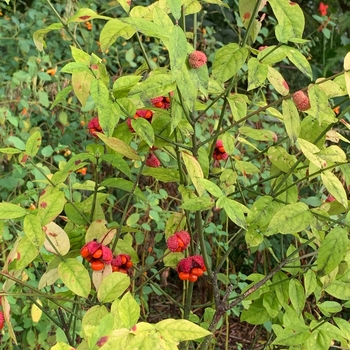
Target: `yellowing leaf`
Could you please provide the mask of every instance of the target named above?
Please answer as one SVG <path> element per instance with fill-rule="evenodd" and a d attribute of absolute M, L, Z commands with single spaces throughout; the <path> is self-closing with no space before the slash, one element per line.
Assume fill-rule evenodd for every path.
<path fill-rule="evenodd" d="M 292 2 L 287 0 L 270 0 L 269 2 L 276 17 L 278 22 L 277 26 L 275 27 L 275 31 L 276 37 L 279 42 L 286 43 L 292 39 L 298 38 L 302 38 L 303 33 L 305 24 L 305 20 L 303 12 L 300 7 L 296 2 Z"/>
<path fill-rule="evenodd" d="M 90 293 L 91 287 L 91 282 L 89 274 L 85 267 L 77 259 L 69 258 L 59 264 L 58 268 L 58 272 L 61 279 L 66 286 L 74 293 L 80 296 L 87 298 Z"/>
<path fill-rule="evenodd" d="M 323 276 L 328 274 L 336 268 L 340 263 L 343 259 L 346 252 L 349 240 L 347 230 L 340 227 L 336 227 L 329 232 L 322 243 L 318 253 L 317 266 L 319 276 Z"/>
<path fill-rule="evenodd" d="M 287 133 L 292 142 L 294 143 L 298 137 L 301 129 L 300 126 L 300 117 L 296 107 L 294 103 L 290 100 L 285 100 L 282 102 L 283 118 L 284 122 Z"/>
<path fill-rule="evenodd" d="M 307 228 L 311 223 L 313 219 L 313 216 L 309 210 L 308 206 L 304 203 L 301 202 L 289 204 L 281 208 L 273 217 L 265 233 L 266 237 L 278 233 L 287 234 L 291 234 L 299 232 Z"/>
<path fill-rule="evenodd" d="M 98 290 L 97 297 L 99 301 L 104 302 L 111 302 L 113 301 L 123 294 L 130 284 L 130 277 L 125 274 L 119 272 L 115 272 L 104 278 Z"/>
<path fill-rule="evenodd" d="M 47 250 L 55 254 L 66 255 L 69 251 L 70 247 L 70 243 L 69 238 L 67 234 L 60 226 L 53 222 L 52 222 L 42 227 L 46 235 L 46 239 L 44 245 Z"/>
<path fill-rule="evenodd" d="M 289 92 L 289 87 L 287 83 L 283 77 L 275 68 L 268 66 L 268 71 L 267 78 L 271 84 L 275 89 L 279 93 L 284 96 L 288 94 Z"/>
<path fill-rule="evenodd" d="M 329 193 L 333 195 L 335 199 L 339 202 L 346 208 L 348 208 L 348 204 L 347 195 L 343 185 L 339 179 L 330 171 L 325 171 L 321 173 L 321 178 L 324 185 Z"/>
<path fill-rule="evenodd" d="M 25 215 L 26 215 L 26 210 L 18 205 L 14 205 L 16 204 L 2 202 L 1 204 L 0 202 L 0 219 L 5 220 L 14 219 L 22 217 Z"/>
<path fill-rule="evenodd" d="M 33 303 L 31 309 L 31 317 L 33 322 L 36 323 L 40 321 L 42 314 L 42 309 L 40 309 L 37 305 Z M 36 301 L 41 307 L 42 305 L 42 304 L 40 300 L 38 299 Z"/>
<path fill-rule="evenodd" d="M 205 190 L 204 186 L 197 180 L 200 178 L 204 178 L 203 172 L 201 167 L 199 163 L 195 157 L 188 153 L 184 151 L 182 153 L 182 157 L 186 167 L 189 176 L 199 195 L 200 196 L 204 195 Z"/>

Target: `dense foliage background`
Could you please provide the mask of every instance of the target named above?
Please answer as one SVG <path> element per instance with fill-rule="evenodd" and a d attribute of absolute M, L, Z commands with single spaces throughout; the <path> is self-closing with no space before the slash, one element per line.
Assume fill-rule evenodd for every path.
<path fill-rule="evenodd" d="M 180 1 L 134 2 L 130 4 L 124 1 L 14 1 L 0 3 L 0 190 L 1 300 L 6 322 L 0 336 L 2 349 L 51 349 L 66 349 L 62 343 L 82 349 L 117 349 L 117 343 L 130 342 L 131 333 L 143 341 L 132 349 L 176 349 L 179 342 L 182 348 L 243 349 L 311 349 L 346 348 L 350 345 L 349 306 L 348 229 L 350 225 L 347 195 L 350 183 L 349 155 L 349 105 L 346 55 L 350 51 L 349 6 L 346 1 L 296 1 L 305 18 L 305 30 L 301 21 L 290 26 L 302 35 L 281 40 L 275 32 L 281 20 L 279 6 L 286 6 L 288 19 L 295 15 L 292 3 L 285 1 L 258 2 L 252 1 L 184 1 Z M 94 239 L 111 247 L 114 254 L 128 254 L 133 264 L 127 275 L 113 272 L 109 281 L 112 291 L 102 281 L 106 276 L 91 270 L 89 263 L 80 256 L 80 248 Z M 194 283 L 179 279 L 178 263 L 183 257 L 203 255 L 207 271 Z M 186 251 L 173 253 L 168 250 L 167 239 L 180 229 L 190 232 L 191 242 Z M 292 93 L 301 89 L 309 92 L 311 110 L 300 112 L 293 107 Z M 193 49 L 206 53 L 208 63 L 197 70 L 188 67 L 187 58 Z M 145 109 L 155 114 L 151 125 L 140 118 L 133 120 L 134 133 L 127 125 L 137 111 Z M 151 104 L 153 97 L 166 96 L 171 102 L 170 111 Z M 192 326 L 174 325 L 166 331 L 166 319 L 189 319 Z M 112 20 L 132 18 L 123 24 L 125 32 L 107 27 Z M 89 122 L 99 117 L 103 134 L 96 138 Z M 166 338 L 168 345 L 149 335 L 149 324 L 158 324 L 152 331 Z M 221 139 L 227 159 L 214 158 L 220 151 L 216 140 Z M 88 287 L 75 285 L 80 273 L 89 282 Z M 159 168 L 146 163 L 151 153 L 157 157 Z M 47 242 L 48 229 L 60 237 L 54 242 Z M 180 39 L 172 41 L 167 37 L 172 30 Z M 246 7 L 256 16 L 244 18 Z M 120 329 L 129 330 L 118 339 Z M 190 81 L 196 84 L 193 92 Z"/>

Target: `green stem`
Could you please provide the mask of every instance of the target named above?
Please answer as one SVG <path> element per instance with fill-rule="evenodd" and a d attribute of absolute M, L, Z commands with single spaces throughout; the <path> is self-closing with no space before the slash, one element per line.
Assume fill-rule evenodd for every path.
<path fill-rule="evenodd" d="M 50 1 L 51 0 L 46 0 L 48 4 L 51 8 L 59 20 L 62 24 L 64 28 L 67 32 L 69 36 L 70 36 L 77 47 L 82 50 L 82 48 L 78 41 L 76 39 L 72 32 L 70 30 L 67 24 L 59 14 L 55 8 Z"/>
<path fill-rule="evenodd" d="M 136 37 L 139 44 L 144 57 L 146 61 L 148 67 L 151 72 L 153 70 L 152 67 L 151 61 L 150 61 L 148 56 L 142 43 L 140 36 L 138 32 L 136 32 Z"/>
<path fill-rule="evenodd" d="M 131 190 L 128 197 L 127 202 L 124 209 L 120 223 L 118 228 L 117 233 L 112 246 L 112 252 L 114 252 L 121 234 L 122 228 L 128 212 L 130 203 L 136 189 L 138 185 L 138 183 L 142 174 L 143 169 L 146 162 L 142 162 L 135 181 Z"/>
<path fill-rule="evenodd" d="M 98 175 L 99 159 L 100 158 L 96 157 L 96 163 L 94 169 L 94 176 L 95 182 L 93 198 L 90 217 L 90 222 L 92 222 L 94 217 L 96 206 L 98 189 L 99 187 L 99 177 Z"/>
<path fill-rule="evenodd" d="M 289 94 L 289 95 L 284 96 L 277 100 L 265 106 L 261 107 L 254 111 L 248 114 L 244 117 L 234 122 L 230 125 L 217 132 L 216 134 L 199 143 L 197 147 L 201 147 L 206 144 L 217 138 L 217 137 L 221 135 L 254 116 L 265 111 L 269 108 L 279 104 L 284 100 L 291 98 L 293 94 Z M 316 83 L 314 83 L 318 85 L 326 82 L 344 74 L 344 72 L 346 72 L 350 71 L 350 69 L 348 70 L 344 70 L 331 76 Z M 308 89 L 308 87 L 303 88 L 305 89 L 299 89 L 304 91 Z"/>

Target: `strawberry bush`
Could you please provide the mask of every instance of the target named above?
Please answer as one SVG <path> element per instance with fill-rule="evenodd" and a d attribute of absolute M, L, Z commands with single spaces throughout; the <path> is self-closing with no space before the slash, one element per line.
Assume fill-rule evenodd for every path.
<path fill-rule="evenodd" d="M 234 349 L 229 336 L 230 322 L 235 317 L 262 330 L 262 349 L 328 349 L 333 345 L 343 348 L 350 347 L 350 327 L 347 319 L 350 299 L 348 237 L 350 222 L 347 193 L 350 187 L 350 170 L 346 150 L 349 142 L 342 130 L 349 129 L 350 53 L 342 57 L 341 68 L 330 75 L 316 77 L 308 59 L 310 40 L 303 37 L 305 26 L 304 13 L 297 3 L 286 0 L 223 2 L 219 0 L 198 1 L 160 0 L 146 6 L 119 0 L 117 17 L 84 6 L 63 15 L 48 1 L 57 21 L 35 31 L 32 38 L 38 50 L 44 53 L 52 35 L 58 32 L 71 40 L 69 59 L 59 66 L 62 82 L 49 109 L 70 109 L 76 128 L 69 128 L 70 135 L 80 135 L 73 148 L 64 147 L 64 156 L 56 157 L 47 148 L 50 144 L 50 130 L 29 123 L 24 133 L 6 138 L 0 152 L 22 175 L 21 192 L 16 191 L 0 203 L 0 226 L 14 241 L 3 260 L 2 270 L 0 326 L 4 341 L 16 347 L 20 331 L 29 327 L 19 324 L 14 298 L 29 300 L 34 325 L 23 344 L 36 337 L 35 324 L 44 323 L 51 340 L 37 339 L 41 347 L 55 350 L 76 349 Z M 202 25 L 206 11 L 213 7 L 225 15 L 231 10 L 236 20 L 230 24 L 237 38 L 226 44 L 212 45 Z M 150 300 L 154 295 L 165 304 L 170 303 L 176 310 L 151 323 Z M 99 50 L 83 44 L 78 29 L 90 30 L 99 25 Z M 290 88 L 282 70 L 285 65 L 293 66 L 296 75 Z"/>

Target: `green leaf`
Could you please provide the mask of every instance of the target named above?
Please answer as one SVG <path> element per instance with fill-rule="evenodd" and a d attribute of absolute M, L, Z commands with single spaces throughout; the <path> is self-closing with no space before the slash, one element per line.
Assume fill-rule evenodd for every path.
<path fill-rule="evenodd" d="M 21 153 L 21 150 L 19 150 L 15 148 L 10 148 L 11 147 L 7 148 L 0 148 L 0 153 L 11 154 L 17 154 Z"/>
<path fill-rule="evenodd" d="M 99 121 L 104 133 L 107 137 L 112 136 L 115 127 L 119 120 L 120 114 L 120 110 L 118 105 L 109 99 L 109 91 L 105 84 L 100 80 L 95 79 L 91 82 L 90 91 L 91 95 L 94 101 L 97 108 Z"/>
<path fill-rule="evenodd" d="M 287 133 L 287 134 L 292 142 L 294 145 L 294 143 L 298 137 L 301 129 L 300 126 L 300 117 L 297 109 L 293 101 L 289 100 L 285 100 L 282 102 L 283 118 L 284 122 Z"/>
<path fill-rule="evenodd" d="M 343 205 L 346 209 L 348 208 L 348 204 L 347 195 L 343 185 L 341 181 L 332 172 L 327 170 L 321 173 L 321 178 L 324 185 L 329 193 L 333 195 L 335 199 Z"/>
<path fill-rule="evenodd" d="M 100 158 L 105 161 L 108 162 L 114 167 L 123 173 L 130 179 L 131 177 L 131 171 L 127 162 L 123 159 L 115 156 L 115 154 L 102 154 Z"/>
<path fill-rule="evenodd" d="M 53 347 L 52 346 L 50 350 L 72 350 L 72 346 L 69 345 L 62 342 L 60 342 L 56 343 Z"/>
<path fill-rule="evenodd" d="M 276 17 L 278 22 L 277 26 L 275 27 L 275 31 L 276 37 L 279 42 L 286 43 L 291 39 L 296 38 L 302 38 L 303 33 L 305 24 L 305 20 L 303 12 L 300 7 L 297 3 L 286 0 L 273 0 L 269 2 Z"/>
<path fill-rule="evenodd" d="M 82 329 L 84 334 L 86 330 L 90 328 L 90 327 L 94 327 L 98 325 L 99 324 L 101 319 L 108 314 L 108 310 L 105 306 L 95 305 L 90 308 L 84 315 L 82 321 Z M 83 336 L 86 337 L 86 334 Z"/>
<path fill-rule="evenodd" d="M 74 46 L 70 46 L 71 50 L 72 56 L 75 62 L 78 62 L 86 64 L 88 67 L 90 64 L 91 56 L 87 53 L 80 49 Z"/>
<path fill-rule="evenodd" d="M 234 138 L 229 132 L 225 132 L 222 136 L 222 140 L 225 151 L 230 155 L 234 152 Z"/>
<path fill-rule="evenodd" d="M 249 175 L 260 173 L 260 169 L 250 162 L 236 160 L 235 163 L 235 169 L 240 172 L 245 176 L 248 174 Z"/>
<path fill-rule="evenodd" d="M 137 160 L 141 160 L 141 158 L 136 152 L 136 151 L 124 142 L 123 141 L 113 137 L 108 137 L 101 133 L 97 133 L 97 136 L 109 147 L 118 153 L 130 159 Z"/>
<path fill-rule="evenodd" d="M 269 196 L 264 196 L 257 199 L 253 204 L 249 213 L 247 217 L 247 223 L 254 226 L 263 227 L 267 226 L 271 220 L 273 216 L 277 211 L 280 207 L 280 205 L 273 201 L 273 197 Z"/>
<path fill-rule="evenodd" d="M 51 222 L 42 227 L 46 236 L 45 244 L 44 245 L 47 251 L 64 256 L 69 252 L 70 246 L 70 241 L 68 236 L 66 232 L 58 225 L 54 222 Z"/>
<path fill-rule="evenodd" d="M 336 227 L 329 232 L 326 236 L 319 249 L 317 262 L 318 266 L 318 275 L 322 276 L 328 274 L 336 268 L 340 263 L 343 259 L 347 249 L 348 243 L 348 239 L 347 232 L 344 228 Z"/>
<path fill-rule="evenodd" d="M 155 37 L 160 39 L 166 42 L 168 39 L 169 41 L 170 33 L 165 31 L 164 32 L 164 28 L 157 24 L 152 22 L 147 19 L 143 18 L 130 17 L 126 18 L 122 18 L 121 20 L 125 23 L 132 26 L 135 30 L 140 32 L 146 35 L 146 36 Z"/>
<path fill-rule="evenodd" d="M 63 192 L 57 191 L 58 192 L 49 192 L 45 193 L 41 196 L 39 200 L 38 211 L 38 218 L 40 218 L 42 226 L 46 225 L 52 221 L 61 213 L 66 202 L 65 196 Z"/>
<path fill-rule="evenodd" d="M 171 68 L 173 74 L 177 75 L 177 72 L 181 72 L 186 60 L 187 56 L 187 40 L 184 32 L 180 26 L 173 26 L 167 46 L 169 52 L 169 56 Z"/>
<path fill-rule="evenodd" d="M 147 100 L 155 97 L 167 95 L 169 92 L 173 91 L 176 87 L 173 77 L 169 74 L 152 74 L 145 80 L 137 84 L 130 90 L 129 95 L 130 97 L 135 98 L 141 97 L 142 99 Z"/>
<path fill-rule="evenodd" d="M 325 291 L 332 296 L 338 299 L 343 300 L 349 300 L 350 298 L 350 283 L 341 281 L 342 280 L 335 280 L 329 285 L 325 288 Z"/>
<path fill-rule="evenodd" d="M 25 216 L 23 224 L 23 230 L 25 234 L 29 240 L 39 251 L 42 246 L 43 246 L 45 239 L 45 234 L 42 229 L 41 221 L 36 216 L 32 214 L 29 214 Z"/>
<path fill-rule="evenodd" d="M 276 338 L 273 342 L 272 344 L 277 345 L 291 346 L 294 345 L 304 344 L 307 339 L 311 336 L 311 331 L 310 333 L 309 327 L 305 326 L 297 325 L 292 325 L 288 327 L 287 327 L 280 332 L 278 334 Z"/>
<path fill-rule="evenodd" d="M 166 30 L 170 32 L 171 32 L 172 29 L 174 25 L 172 21 L 167 13 L 167 9 L 165 7 L 164 9 L 157 6 L 154 6 L 152 16 L 153 14 L 153 22 L 162 27 Z"/>
<path fill-rule="evenodd" d="M 203 186 L 199 181 L 198 179 L 200 178 L 204 178 L 203 172 L 201 167 L 197 159 L 193 156 L 185 151 L 184 150 L 181 154 L 186 168 L 189 176 L 199 195 L 199 197 L 203 195 L 205 190 Z"/>
<path fill-rule="evenodd" d="M 106 180 L 102 181 L 101 186 L 111 187 L 114 188 L 118 188 L 122 190 L 127 192 L 131 192 L 133 190 L 135 183 L 131 181 L 121 178 L 107 178 Z M 134 190 L 135 195 L 137 195 L 141 200 L 146 201 L 146 197 L 138 187 L 137 186 Z"/>
<path fill-rule="evenodd" d="M 74 258 L 68 258 L 61 262 L 58 267 L 58 273 L 63 283 L 74 293 L 82 297 L 87 298 L 90 293 L 91 287 L 91 282 L 89 274 L 85 267 L 78 260 Z"/>
<path fill-rule="evenodd" d="M 278 62 L 282 61 L 286 56 L 286 54 L 283 46 L 281 47 L 277 47 L 276 45 L 272 45 L 267 47 L 263 50 L 258 53 L 257 59 L 263 63 L 267 64 L 268 65 L 273 65 Z"/>
<path fill-rule="evenodd" d="M 131 124 L 137 135 L 147 143 L 149 147 L 152 147 L 154 143 L 155 137 L 153 129 L 151 125 L 148 121 L 143 118 L 138 118 L 136 119 L 132 119 Z"/>
<path fill-rule="evenodd" d="M 305 75 L 312 79 L 312 70 L 309 62 L 301 52 L 295 48 L 292 48 L 288 46 L 284 46 L 284 49 L 289 60 Z"/>
<path fill-rule="evenodd" d="M 281 306 L 277 298 L 276 297 L 275 293 L 271 292 L 264 293 L 263 296 L 263 305 L 270 316 L 271 318 L 275 318 L 279 313 L 281 309 Z"/>
<path fill-rule="evenodd" d="M 94 78 L 90 71 L 89 72 L 85 71 L 80 71 L 78 72 L 72 73 L 72 86 L 75 94 L 82 106 L 85 106 L 87 100 L 90 95 L 90 89 L 91 83 L 94 79 Z"/>
<path fill-rule="evenodd" d="M 247 115 L 247 104 L 249 101 L 246 95 L 240 94 L 235 93 L 227 98 L 228 101 L 231 109 L 232 115 L 234 120 L 237 121 L 243 118 Z"/>
<path fill-rule="evenodd" d="M 34 157 L 37 153 L 40 147 L 41 143 L 42 140 L 40 131 L 36 131 L 30 136 L 26 143 L 26 154 L 30 157 Z"/>
<path fill-rule="evenodd" d="M 248 55 L 248 50 L 245 48 L 241 48 L 237 43 L 231 43 L 221 48 L 216 52 L 213 64 L 212 74 L 216 80 L 222 83 L 235 76 L 244 64 L 246 60 Z"/>
<path fill-rule="evenodd" d="M 342 305 L 339 303 L 335 301 L 325 301 L 325 302 L 317 304 L 317 305 L 320 310 L 325 316 L 330 317 L 332 313 L 333 314 L 342 311 Z"/>
<path fill-rule="evenodd" d="M 313 216 L 309 210 L 308 206 L 304 203 L 301 202 L 289 204 L 281 208 L 273 217 L 265 233 L 266 237 L 277 233 L 287 234 L 291 234 L 299 232 L 307 228 L 313 220 Z"/>
<path fill-rule="evenodd" d="M 179 342 L 201 338 L 210 335 L 211 333 L 203 328 L 187 320 L 182 319 L 177 320 L 173 319 L 165 319 L 155 324 L 154 326 L 165 338 L 169 338 L 176 342 Z"/>
<path fill-rule="evenodd" d="M 177 86 L 181 93 L 183 101 L 183 103 L 187 108 L 189 111 L 193 111 L 195 106 L 195 104 L 197 97 L 197 91 L 198 91 L 197 87 L 192 79 L 191 75 L 189 73 L 189 69 L 187 66 L 183 66 L 183 69 L 180 71 L 174 71 L 173 75 L 176 81 Z"/>
<path fill-rule="evenodd" d="M 344 163 L 346 162 L 347 157 L 345 153 L 340 147 L 335 145 L 333 145 L 321 150 L 318 154 L 318 156 L 327 161 L 333 162 L 337 162 Z"/>
<path fill-rule="evenodd" d="M 348 52 L 345 57 L 344 60 L 343 66 L 345 71 L 347 72 L 344 72 L 344 75 L 346 86 L 347 91 L 349 96 L 350 96 L 350 73 L 348 71 L 350 68 L 350 53 Z"/>
<path fill-rule="evenodd" d="M 182 209 L 192 211 L 194 212 L 198 211 L 202 211 L 211 209 L 215 204 L 210 197 L 204 196 L 200 196 L 202 197 L 197 197 L 186 200 L 180 207 Z"/>
<path fill-rule="evenodd" d="M 66 98 L 73 89 L 73 86 L 68 86 L 56 94 L 55 99 L 50 108 L 51 111 L 57 104 L 58 104 L 66 99 Z"/>
<path fill-rule="evenodd" d="M 289 300 L 289 279 L 287 275 L 281 271 L 280 271 L 274 275 L 272 279 L 272 282 L 274 286 L 272 287 L 274 290 L 276 294 L 278 300 L 280 304 L 284 306 L 284 305 L 288 304 Z"/>
<path fill-rule="evenodd" d="M 25 215 L 26 215 L 27 211 L 23 208 L 18 205 L 14 205 L 16 204 L 2 202 L 1 204 L 0 202 L 0 219 L 5 220 L 14 219 L 22 217 Z"/>
<path fill-rule="evenodd" d="M 335 117 L 335 113 L 330 106 L 326 93 L 316 84 L 313 84 L 308 90 L 308 94 L 310 102 L 311 108 L 306 111 L 307 114 L 312 116 L 317 119 L 320 124 L 324 121 L 328 123 L 333 123 L 338 121 Z"/>
<path fill-rule="evenodd" d="M 15 248 L 16 253 L 15 257 L 17 257 L 10 263 L 9 268 L 10 270 L 14 269 L 15 270 L 20 270 L 25 268 L 38 256 L 39 252 L 39 251 L 33 243 L 29 240 L 27 236 L 24 236 L 19 242 L 17 246 Z"/>
<path fill-rule="evenodd" d="M 343 86 L 340 86 L 336 81 L 330 80 L 326 80 L 326 78 L 319 78 L 316 80 L 316 84 L 319 84 L 320 89 L 326 93 L 328 99 L 329 98 L 343 96 L 347 94 L 345 90 L 344 91 Z"/>
<path fill-rule="evenodd" d="M 270 319 L 270 316 L 267 311 L 263 304 L 263 299 L 259 299 L 254 301 L 249 305 L 249 309 L 247 310 L 244 309 L 241 315 L 241 321 L 245 321 L 251 324 L 255 325 L 259 325 L 263 324 Z"/>
<path fill-rule="evenodd" d="M 73 16 L 68 19 L 68 23 L 77 22 L 82 22 L 89 21 L 93 19 L 104 19 L 108 20 L 112 19 L 110 17 L 98 15 L 96 12 L 88 8 L 80 8 Z"/>
<path fill-rule="evenodd" d="M 253 57 L 248 61 L 248 86 L 247 91 L 249 91 L 256 88 L 261 86 L 264 85 L 268 72 L 268 66 L 265 64 L 260 62 L 257 58 Z"/>
<path fill-rule="evenodd" d="M 305 296 L 306 298 L 310 295 L 316 290 L 317 284 L 316 274 L 313 270 L 309 269 L 303 276 L 304 278 Z"/>
<path fill-rule="evenodd" d="M 217 201 L 216 206 L 219 208 L 223 208 L 230 219 L 233 222 L 238 226 L 243 228 L 246 229 L 246 221 L 243 210 L 242 209 L 243 205 L 235 201 L 230 199 L 225 196 L 221 196 Z"/>
<path fill-rule="evenodd" d="M 222 190 L 213 182 L 209 180 L 202 178 L 198 178 L 198 181 L 205 189 L 207 191 L 212 195 L 215 197 L 221 197 L 223 194 Z"/>
<path fill-rule="evenodd" d="M 64 24 L 60 23 L 54 23 L 44 29 L 40 29 L 34 32 L 33 36 L 34 42 L 36 46 L 39 51 L 42 51 L 45 46 L 46 48 L 46 44 L 44 40 L 45 35 L 49 32 L 53 30 L 57 30 L 62 28 Z"/>
<path fill-rule="evenodd" d="M 291 279 L 289 282 L 289 296 L 292 304 L 296 312 L 297 312 L 298 316 L 300 316 L 305 304 L 305 296 L 304 289 L 301 283 L 296 279 Z"/>
<path fill-rule="evenodd" d="M 100 34 L 100 43 L 102 52 L 106 52 L 106 51 L 116 40 L 120 36 L 127 40 L 131 38 L 135 34 L 136 30 L 132 26 L 125 23 L 118 19 L 112 19 L 105 24 Z"/>
<path fill-rule="evenodd" d="M 118 272 L 114 272 L 103 279 L 98 291 L 97 296 L 98 300 L 105 303 L 114 301 L 123 294 L 130 284 L 130 277 L 125 274 Z"/>
<path fill-rule="evenodd" d="M 158 180 L 166 183 L 169 182 L 179 182 L 180 180 L 179 174 L 178 170 L 174 169 L 158 168 L 145 167 L 142 172 L 143 175 L 147 176 L 151 176 Z"/>
<path fill-rule="evenodd" d="M 119 98 L 126 97 L 128 94 L 131 88 L 137 84 L 141 79 L 143 77 L 139 76 L 124 76 L 117 79 L 116 79 L 113 85 L 113 95 Z"/>
<path fill-rule="evenodd" d="M 90 67 L 85 64 L 86 63 L 76 62 L 69 62 L 62 68 L 60 72 L 63 73 L 68 73 L 70 74 L 82 72 L 86 72 L 90 74 L 91 74 Z"/>
<path fill-rule="evenodd" d="M 119 316 L 125 327 L 130 329 L 138 322 L 140 315 L 140 307 L 136 301 L 128 291 L 122 298 L 119 303 L 117 308 Z"/>
<path fill-rule="evenodd" d="M 336 317 L 334 317 L 333 320 L 334 320 L 336 324 L 339 328 L 344 338 L 349 341 L 350 339 L 350 323 L 346 320 L 342 318 Z"/>
<path fill-rule="evenodd" d="M 257 141 L 271 141 L 275 142 L 277 140 L 277 136 L 273 131 L 264 129 L 256 129 L 246 126 L 242 126 L 244 127 L 239 128 L 239 132 L 244 135 L 253 139 Z"/>
<path fill-rule="evenodd" d="M 100 319 L 99 323 L 93 328 L 88 329 L 91 333 L 87 334 L 87 340 L 89 348 L 90 349 L 96 349 L 101 347 L 100 342 L 102 346 L 109 338 L 109 337 L 112 333 L 114 326 L 114 315 L 111 313 L 107 313 L 104 317 Z"/>
<path fill-rule="evenodd" d="M 239 6 L 239 12 L 241 20 L 243 23 L 245 28 L 247 28 L 251 19 L 252 14 L 256 5 L 256 4 L 255 0 L 240 0 L 238 4 Z M 258 11 L 261 11 L 265 5 L 265 1 L 261 1 L 259 5 Z"/>
<path fill-rule="evenodd" d="M 287 83 L 281 74 L 275 68 L 268 66 L 268 71 L 267 78 L 271 84 L 275 89 L 277 92 L 284 96 L 289 94 L 289 87 Z"/>
<path fill-rule="evenodd" d="M 308 160 L 319 168 L 323 168 L 327 166 L 327 162 L 325 161 L 317 155 L 320 151 L 318 147 L 312 143 L 308 141 L 301 138 L 298 138 L 297 143 L 303 153 Z"/>

